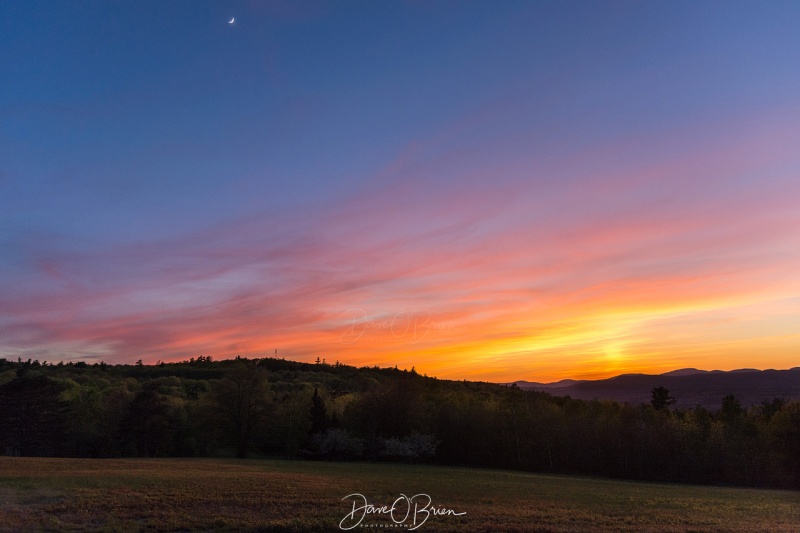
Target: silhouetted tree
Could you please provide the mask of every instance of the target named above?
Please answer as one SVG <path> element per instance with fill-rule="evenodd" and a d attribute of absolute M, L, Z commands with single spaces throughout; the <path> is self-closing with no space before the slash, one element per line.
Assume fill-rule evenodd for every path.
<path fill-rule="evenodd" d="M 120 435 L 127 444 L 128 452 L 138 456 L 150 457 L 170 455 L 172 446 L 172 429 L 175 420 L 165 399 L 152 386 L 148 386 L 136 394 L 128 406 L 126 413 L 120 425 Z"/>
<path fill-rule="evenodd" d="M 785 404 L 779 412 L 775 414 L 770 422 L 769 430 L 774 440 L 774 450 L 781 455 L 779 462 L 781 469 L 779 475 L 786 476 L 789 486 L 800 487 L 800 402 L 792 401 Z"/>
<path fill-rule="evenodd" d="M 308 434 L 312 435 L 318 433 L 323 432 L 329 428 L 329 419 L 326 410 L 324 401 L 320 396 L 316 387 L 315 388 L 311 399 L 312 403 L 310 410 L 309 416 L 311 423 L 311 427 Z"/>
<path fill-rule="evenodd" d="M 668 389 L 662 386 L 659 386 L 651 390 L 652 396 L 651 405 L 657 410 L 662 410 L 675 403 L 676 399 L 670 395 Z"/>
<path fill-rule="evenodd" d="M 781 410 L 786 403 L 786 401 L 780 398 L 775 398 L 771 401 L 765 400 L 761 403 L 762 412 L 767 422 L 778 412 Z"/>
<path fill-rule="evenodd" d="M 309 439 L 311 423 L 308 408 L 309 396 L 306 390 L 282 393 L 275 403 L 275 407 L 270 418 L 270 430 L 267 436 L 269 448 L 274 452 L 285 454 L 287 459 L 296 456 Z"/>
<path fill-rule="evenodd" d="M 423 417 L 419 410 L 419 395 L 412 385 L 398 380 L 389 383 L 382 388 L 366 392 L 348 405 L 345 414 L 349 424 L 365 442 L 366 452 L 374 457 L 380 450 L 379 438 L 396 437 L 401 437 L 416 429 L 415 424 Z M 403 381 L 407 374 L 398 373 Z"/>
<path fill-rule="evenodd" d="M 732 393 L 723 398 L 721 411 L 720 412 L 722 418 L 726 423 L 731 424 L 733 423 L 741 417 L 743 413 L 742 407 L 739 401 Z"/>
<path fill-rule="evenodd" d="M 254 363 L 239 359 L 233 368 L 213 387 L 213 394 L 222 427 L 228 439 L 233 441 L 237 457 L 244 458 L 248 455 L 249 449 L 256 436 L 263 432 L 266 426 L 268 410 L 270 405 L 269 385 L 265 368 Z"/>
<path fill-rule="evenodd" d="M 39 455 L 50 456 L 59 454 L 64 435 L 63 420 L 67 405 L 59 398 L 64 389 L 63 385 L 48 377 L 39 375 L 31 377 L 19 377 L 0 387 L 0 440 L 6 453 L 13 455 Z"/>

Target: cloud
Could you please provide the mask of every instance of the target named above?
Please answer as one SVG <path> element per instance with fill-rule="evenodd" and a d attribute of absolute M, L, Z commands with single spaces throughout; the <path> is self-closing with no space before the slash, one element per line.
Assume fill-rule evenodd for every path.
<path fill-rule="evenodd" d="M 725 339 L 704 341 L 702 315 L 763 303 L 768 317 L 770 301 L 799 294 L 797 218 L 795 131 L 775 127 L 768 135 L 720 132 L 718 140 L 698 147 L 677 143 L 659 157 L 625 159 L 626 144 L 618 140 L 541 162 L 534 157 L 492 158 L 493 144 L 474 154 L 440 152 L 424 143 L 388 163 L 364 189 L 333 204 L 242 216 L 176 236 L 105 244 L 76 242 L 35 234 L 16 238 L 12 244 L 26 272 L 0 281 L 0 331 L 7 345 L 3 354 L 34 353 L 51 360 L 83 353 L 109 361 L 164 360 L 194 356 L 270 355 L 276 347 L 284 354 L 310 360 L 321 354 L 353 364 L 407 364 L 430 374 L 510 379 L 544 365 L 551 376 L 566 377 L 568 367 L 589 376 L 649 365 L 664 366 L 677 331 L 691 336 L 708 361 L 726 354 Z M 659 144 L 657 137 L 629 143 L 632 148 Z M 748 338 L 757 339 L 768 323 L 755 324 Z M 770 338 L 790 330 L 785 323 Z"/>

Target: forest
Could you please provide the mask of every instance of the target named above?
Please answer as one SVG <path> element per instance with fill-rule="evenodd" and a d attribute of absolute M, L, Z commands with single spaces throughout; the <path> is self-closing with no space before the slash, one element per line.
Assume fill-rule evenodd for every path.
<path fill-rule="evenodd" d="M 800 489 L 800 402 L 772 398 L 752 406 L 742 406 L 733 393 L 723 398 L 721 410 L 672 408 L 668 390 L 655 388 L 651 404 L 635 405 L 602 400 L 584 401 L 492 383 L 444 380 L 397 368 L 357 367 L 322 361 L 303 363 L 274 358 L 217 360 L 202 356 L 184 362 L 124 365 L 79 362 L 57 363 L 0 359 L 0 454 L 19 456 L 76 457 L 276 457 L 315 460 L 430 462 L 440 464 L 612 477 L 626 479 Z"/>

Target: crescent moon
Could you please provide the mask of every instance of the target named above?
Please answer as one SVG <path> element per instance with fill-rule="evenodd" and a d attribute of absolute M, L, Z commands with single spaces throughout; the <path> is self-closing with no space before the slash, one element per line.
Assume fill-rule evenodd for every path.
<path fill-rule="evenodd" d="M 229 24 L 233 24 L 235 22 L 235 18 L 233 17 L 229 20 L 231 21 L 228 21 Z"/>

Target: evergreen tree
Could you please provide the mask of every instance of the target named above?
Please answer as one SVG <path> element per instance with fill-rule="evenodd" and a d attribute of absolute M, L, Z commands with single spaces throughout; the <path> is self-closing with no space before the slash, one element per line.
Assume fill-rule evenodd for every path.
<path fill-rule="evenodd" d="M 660 386 L 652 389 L 652 398 L 651 403 L 653 407 L 657 410 L 661 410 L 665 409 L 669 406 L 674 404 L 676 401 L 675 397 L 670 396 L 669 391 L 664 387 Z"/>
<path fill-rule="evenodd" d="M 311 427 L 308 435 L 312 435 L 323 432 L 329 428 L 329 421 L 323 400 L 320 396 L 316 387 L 312 397 L 312 403 L 309 415 L 311 422 Z"/>

